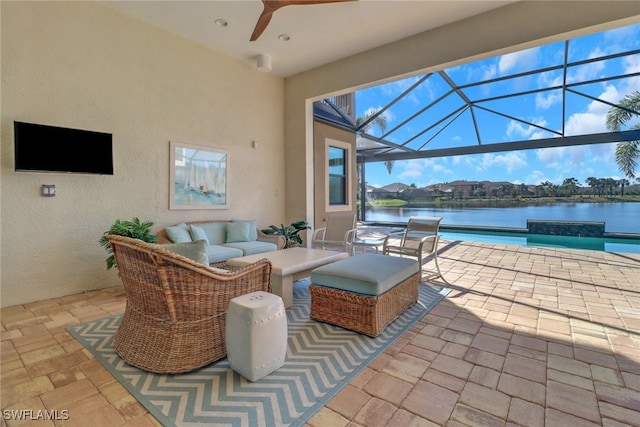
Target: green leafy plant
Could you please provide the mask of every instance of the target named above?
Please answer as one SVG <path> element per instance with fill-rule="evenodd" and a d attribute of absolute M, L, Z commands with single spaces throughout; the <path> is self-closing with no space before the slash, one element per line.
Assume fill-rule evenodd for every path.
<path fill-rule="evenodd" d="M 286 241 L 285 248 L 289 248 L 295 245 L 302 245 L 303 243 L 302 237 L 298 234 L 302 231 L 308 229 L 312 229 L 306 221 L 302 220 L 303 221 L 297 221 L 285 227 L 282 223 L 280 227 L 271 224 L 269 228 L 260 230 L 264 233 L 270 235 L 281 235 L 285 237 Z"/>
<path fill-rule="evenodd" d="M 157 242 L 157 236 L 150 231 L 154 223 L 150 221 L 142 222 L 139 218 L 135 217 L 130 221 L 116 220 L 109 230 L 103 233 L 103 234 L 99 240 L 100 245 L 106 250 L 109 255 L 106 260 L 107 269 L 117 268 L 117 263 L 110 244 L 107 237 L 110 235 L 117 235 L 139 239 L 146 242 L 153 243 Z"/>

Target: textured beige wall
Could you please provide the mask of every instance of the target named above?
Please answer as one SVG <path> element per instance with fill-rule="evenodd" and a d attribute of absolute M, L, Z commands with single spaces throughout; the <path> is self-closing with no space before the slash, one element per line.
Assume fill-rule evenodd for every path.
<path fill-rule="evenodd" d="M 326 146 L 327 140 L 343 142 L 350 145 L 353 155 L 356 151 L 356 137 L 354 133 L 319 122 L 315 122 L 313 136 L 314 144 L 314 215 L 312 225 L 314 229 L 326 226 L 328 214 L 327 207 L 328 202 L 327 197 L 328 192 L 327 185 L 327 150 Z M 352 190 L 351 200 L 355 200 L 357 180 L 356 169 L 357 168 L 355 155 L 350 159 L 349 172 L 350 183 Z M 350 207 L 338 207 L 342 212 L 346 211 L 356 214 L 357 210 L 356 203 L 350 203 Z"/>
<path fill-rule="evenodd" d="M 242 218 L 256 218 L 260 227 L 284 221 L 284 81 L 223 56 L 93 2 L 2 2 L 1 7 L 2 66 L 1 119 L 1 306 L 5 307 L 119 284 L 117 273 L 105 269 L 106 254 L 97 241 L 116 218 L 129 219 L 135 216 L 154 221 L 158 227 L 186 220 Z M 114 176 L 20 173 L 13 170 L 13 120 L 27 121 L 113 133 Z M 169 144 L 171 140 L 226 149 L 229 155 L 229 210 L 168 210 L 169 177 Z M 41 184 L 56 184 L 58 194 L 53 199 L 39 196 Z"/>
<path fill-rule="evenodd" d="M 290 77 L 285 80 L 285 137 L 287 173 L 286 188 L 286 213 L 289 218 L 306 218 L 313 221 L 313 207 L 309 201 L 313 199 L 313 172 L 309 153 L 313 153 L 313 139 L 311 129 L 310 101 L 399 78 L 431 71 L 437 71 L 447 67 L 514 51 L 584 34 L 636 23 L 640 20 L 640 1 L 522 1 L 393 43 Z"/>

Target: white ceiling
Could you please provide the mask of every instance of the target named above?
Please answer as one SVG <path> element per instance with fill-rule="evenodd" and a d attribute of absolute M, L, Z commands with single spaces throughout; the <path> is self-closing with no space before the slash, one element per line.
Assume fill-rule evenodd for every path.
<path fill-rule="evenodd" d="M 273 75 L 285 77 L 456 21 L 509 4 L 515 1 L 494 1 L 472 0 L 463 1 L 391 0 L 359 0 L 348 2 L 308 5 L 290 5 L 277 10 L 263 34 L 254 42 L 248 41 L 263 8 L 261 0 L 175 1 L 107 1 L 100 2 L 117 10 L 201 44 L 240 61 L 255 64 L 258 53 L 271 55 Z M 216 19 L 226 19 L 228 27 L 221 27 L 215 23 Z M 291 37 L 287 43 L 277 39 L 280 34 L 287 34 Z"/>

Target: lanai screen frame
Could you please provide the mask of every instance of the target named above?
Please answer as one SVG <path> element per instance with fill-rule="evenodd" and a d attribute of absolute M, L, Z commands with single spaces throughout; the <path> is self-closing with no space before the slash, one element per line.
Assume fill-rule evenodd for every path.
<path fill-rule="evenodd" d="M 636 129 L 580 135 L 567 135 L 564 130 L 567 119 L 566 102 L 567 94 L 572 94 L 605 104 L 609 107 L 622 108 L 615 104 L 581 91 L 581 87 L 623 79 L 640 78 L 640 71 L 569 82 L 567 77 L 571 69 L 603 61 L 618 60 L 640 54 L 640 49 L 632 49 L 607 55 L 573 61 L 569 61 L 570 40 L 564 40 L 564 58 L 561 64 L 533 69 L 529 71 L 463 84 L 458 84 L 449 76 L 448 69 L 422 75 L 409 87 L 362 123 L 356 124 L 354 119 L 332 103 L 332 99 L 324 100 L 324 104 L 335 114 L 333 120 L 327 116 L 317 119 L 352 130 L 356 133 L 358 141 L 357 156 L 360 172 L 361 194 L 366 194 L 365 167 L 366 163 L 377 162 L 504 152 L 558 147 L 575 146 L 640 140 L 640 129 Z M 549 92 L 562 91 L 562 128 L 557 130 L 502 112 L 489 109 L 481 104 L 496 100 L 507 100 L 522 96 Z M 378 136 L 364 132 L 376 119 L 405 97 L 409 96 L 424 82 L 437 75 L 450 87 L 445 93 L 392 128 Z M 478 110 L 486 111 L 554 135 L 548 138 L 532 139 L 503 142 L 484 142 L 479 131 L 480 126 L 474 113 Z M 561 83 L 545 87 L 514 92 L 492 97 L 472 99 L 467 95 L 467 91 L 480 86 L 558 71 L 562 73 L 563 78 Z M 436 108 L 442 100 L 451 95 L 456 95 L 463 101 L 463 105 L 456 110 L 448 112 L 412 137 L 402 142 L 389 141 L 390 136 L 426 110 Z M 459 116 L 467 110 L 471 112 L 477 144 L 445 148 L 432 148 L 428 145 L 441 131 L 454 124 Z M 440 130 L 422 142 L 418 149 L 409 147 L 409 143 L 439 126 Z M 360 199 L 362 219 L 365 215 L 364 201 Z M 630 113 L 640 116 L 640 112 L 626 109 Z"/>

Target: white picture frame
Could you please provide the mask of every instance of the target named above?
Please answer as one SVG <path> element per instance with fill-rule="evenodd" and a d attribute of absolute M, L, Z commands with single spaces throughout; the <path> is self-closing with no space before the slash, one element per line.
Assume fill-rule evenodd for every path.
<path fill-rule="evenodd" d="M 228 155 L 226 150 L 210 147 L 170 141 L 170 184 L 169 210 L 192 209 L 228 209 Z"/>

